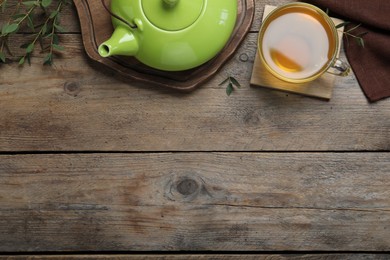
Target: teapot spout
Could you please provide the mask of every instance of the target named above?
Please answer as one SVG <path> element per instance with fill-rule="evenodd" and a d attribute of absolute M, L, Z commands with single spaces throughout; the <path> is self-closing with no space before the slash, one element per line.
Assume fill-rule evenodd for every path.
<path fill-rule="evenodd" d="M 134 35 L 131 31 L 126 28 L 122 26 L 118 26 L 115 30 L 110 38 L 99 46 L 98 49 L 100 56 L 104 57 L 108 57 L 113 55 L 117 55 L 134 56 L 137 54 L 139 47 L 138 42 Z"/>

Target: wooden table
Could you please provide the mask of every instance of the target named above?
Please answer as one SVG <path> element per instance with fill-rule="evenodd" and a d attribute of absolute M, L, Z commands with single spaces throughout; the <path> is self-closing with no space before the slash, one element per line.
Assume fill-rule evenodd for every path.
<path fill-rule="evenodd" d="M 14 63 L 0 65 L 0 251 L 6 254 L 17 254 L 8 259 L 23 259 L 25 255 L 38 255 L 52 259 L 95 258 L 105 259 L 112 255 L 120 260 L 130 256 L 148 259 L 156 255 L 142 255 L 149 250 L 156 254 L 177 252 L 195 254 L 192 258 L 209 257 L 198 253 L 257 253 L 252 259 L 272 257 L 278 258 L 375 259 L 389 259 L 390 255 L 379 254 L 390 250 L 390 99 L 368 104 L 353 74 L 337 81 L 331 101 L 326 101 L 249 86 L 256 47 L 256 39 L 264 4 L 278 5 L 289 1 L 257 0 L 255 19 L 250 33 L 234 57 L 208 82 L 192 93 L 185 93 L 117 79 L 114 74 L 94 67 L 84 52 L 76 11 L 72 5 L 63 14 L 63 26 L 68 30 L 60 38 L 66 49 L 60 58 L 55 59 L 53 66 L 42 66 L 42 54 L 36 53 L 31 65 L 21 67 Z M 228 97 L 223 86 L 218 84 L 228 76 L 234 76 L 244 86 Z M 161 259 L 188 259 L 189 255 L 162 255 Z M 251 256 L 234 255 L 235 260 Z M 216 254 L 214 259 L 226 258 L 221 254 Z M 22 32 L 15 40 L 25 37 Z M 305 254 L 300 256 L 285 253 Z"/>

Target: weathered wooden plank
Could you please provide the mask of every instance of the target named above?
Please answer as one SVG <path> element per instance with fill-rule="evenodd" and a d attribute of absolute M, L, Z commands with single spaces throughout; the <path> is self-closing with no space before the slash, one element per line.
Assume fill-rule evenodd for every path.
<path fill-rule="evenodd" d="M 52 260 L 97 259 L 100 260 L 124 260 L 128 259 L 135 260 L 150 260 L 154 259 L 165 260 L 189 260 L 194 259 L 235 260 L 240 260 L 242 259 L 249 260 L 324 260 L 387 260 L 390 256 L 389 254 L 353 254 L 349 253 L 339 254 L 327 254 L 323 253 L 321 254 L 248 254 L 205 254 L 177 254 L 173 255 L 168 254 L 160 255 L 138 255 L 134 254 L 130 255 L 59 255 L 52 256 L 48 255 L 41 255 L 33 256 L 35 255 L 15 256 L 0 256 L 0 259 L 13 260 L 31 260 L 35 259 Z"/>
<path fill-rule="evenodd" d="M 0 155 L 0 252 L 57 251 L 82 251 L 173 250 L 340 250 L 385 251 L 390 249 L 390 192 L 388 185 L 390 178 L 390 153 L 151 153 L 126 154 L 70 154 Z"/>
<path fill-rule="evenodd" d="M 234 58 L 209 82 L 190 95 L 119 80 L 114 75 L 92 67 L 85 56 L 79 35 L 63 35 L 66 49 L 61 59 L 57 59 L 52 67 L 39 65 L 43 60 L 32 57 L 32 66 L 19 67 L 15 64 L 3 64 L 0 68 L 0 151 L 52 150 L 92 150 L 145 151 L 181 150 L 185 151 L 204 150 L 378 150 L 390 150 L 390 99 L 373 104 L 368 103 L 353 75 L 339 80 L 334 92 L 334 96 L 330 102 L 248 86 L 256 47 L 256 34 L 250 34 Z M 217 86 L 228 74 L 236 77 L 244 86 L 227 98 L 224 86 Z"/>

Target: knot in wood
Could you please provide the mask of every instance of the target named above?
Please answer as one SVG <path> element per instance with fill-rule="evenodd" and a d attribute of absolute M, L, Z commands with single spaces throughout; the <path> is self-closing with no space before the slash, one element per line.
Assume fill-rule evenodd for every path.
<path fill-rule="evenodd" d="M 196 199 L 200 196 L 211 196 L 207 190 L 205 185 L 205 181 L 199 176 L 195 173 L 191 173 L 187 174 L 176 174 L 172 175 L 166 184 L 166 188 L 165 197 L 170 200 L 173 201 L 190 202 Z"/>
<path fill-rule="evenodd" d="M 199 189 L 199 185 L 195 180 L 191 179 L 185 179 L 180 181 L 179 181 L 176 188 L 179 193 L 185 196 L 187 196 L 193 194 Z"/>
<path fill-rule="evenodd" d="M 81 89 L 80 88 L 80 84 L 76 82 L 72 81 L 66 81 L 64 85 L 64 90 L 67 94 L 75 97 L 76 96 L 80 93 Z"/>
<path fill-rule="evenodd" d="M 249 59 L 248 55 L 245 53 L 244 53 L 239 56 L 239 60 L 242 62 L 247 62 Z"/>

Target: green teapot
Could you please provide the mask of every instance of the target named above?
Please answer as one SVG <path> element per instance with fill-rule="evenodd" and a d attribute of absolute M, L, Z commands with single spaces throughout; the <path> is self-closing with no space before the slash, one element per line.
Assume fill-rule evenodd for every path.
<path fill-rule="evenodd" d="M 115 29 L 111 37 L 97 48 L 100 56 L 105 57 L 117 55 L 133 56 L 142 63 L 156 69 L 168 71 L 179 71 L 194 68 L 210 60 L 221 51 L 231 36 L 235 25 L 237 14 L 237 0 L 112 0 L 110 10 L 113 25 Z"/>

